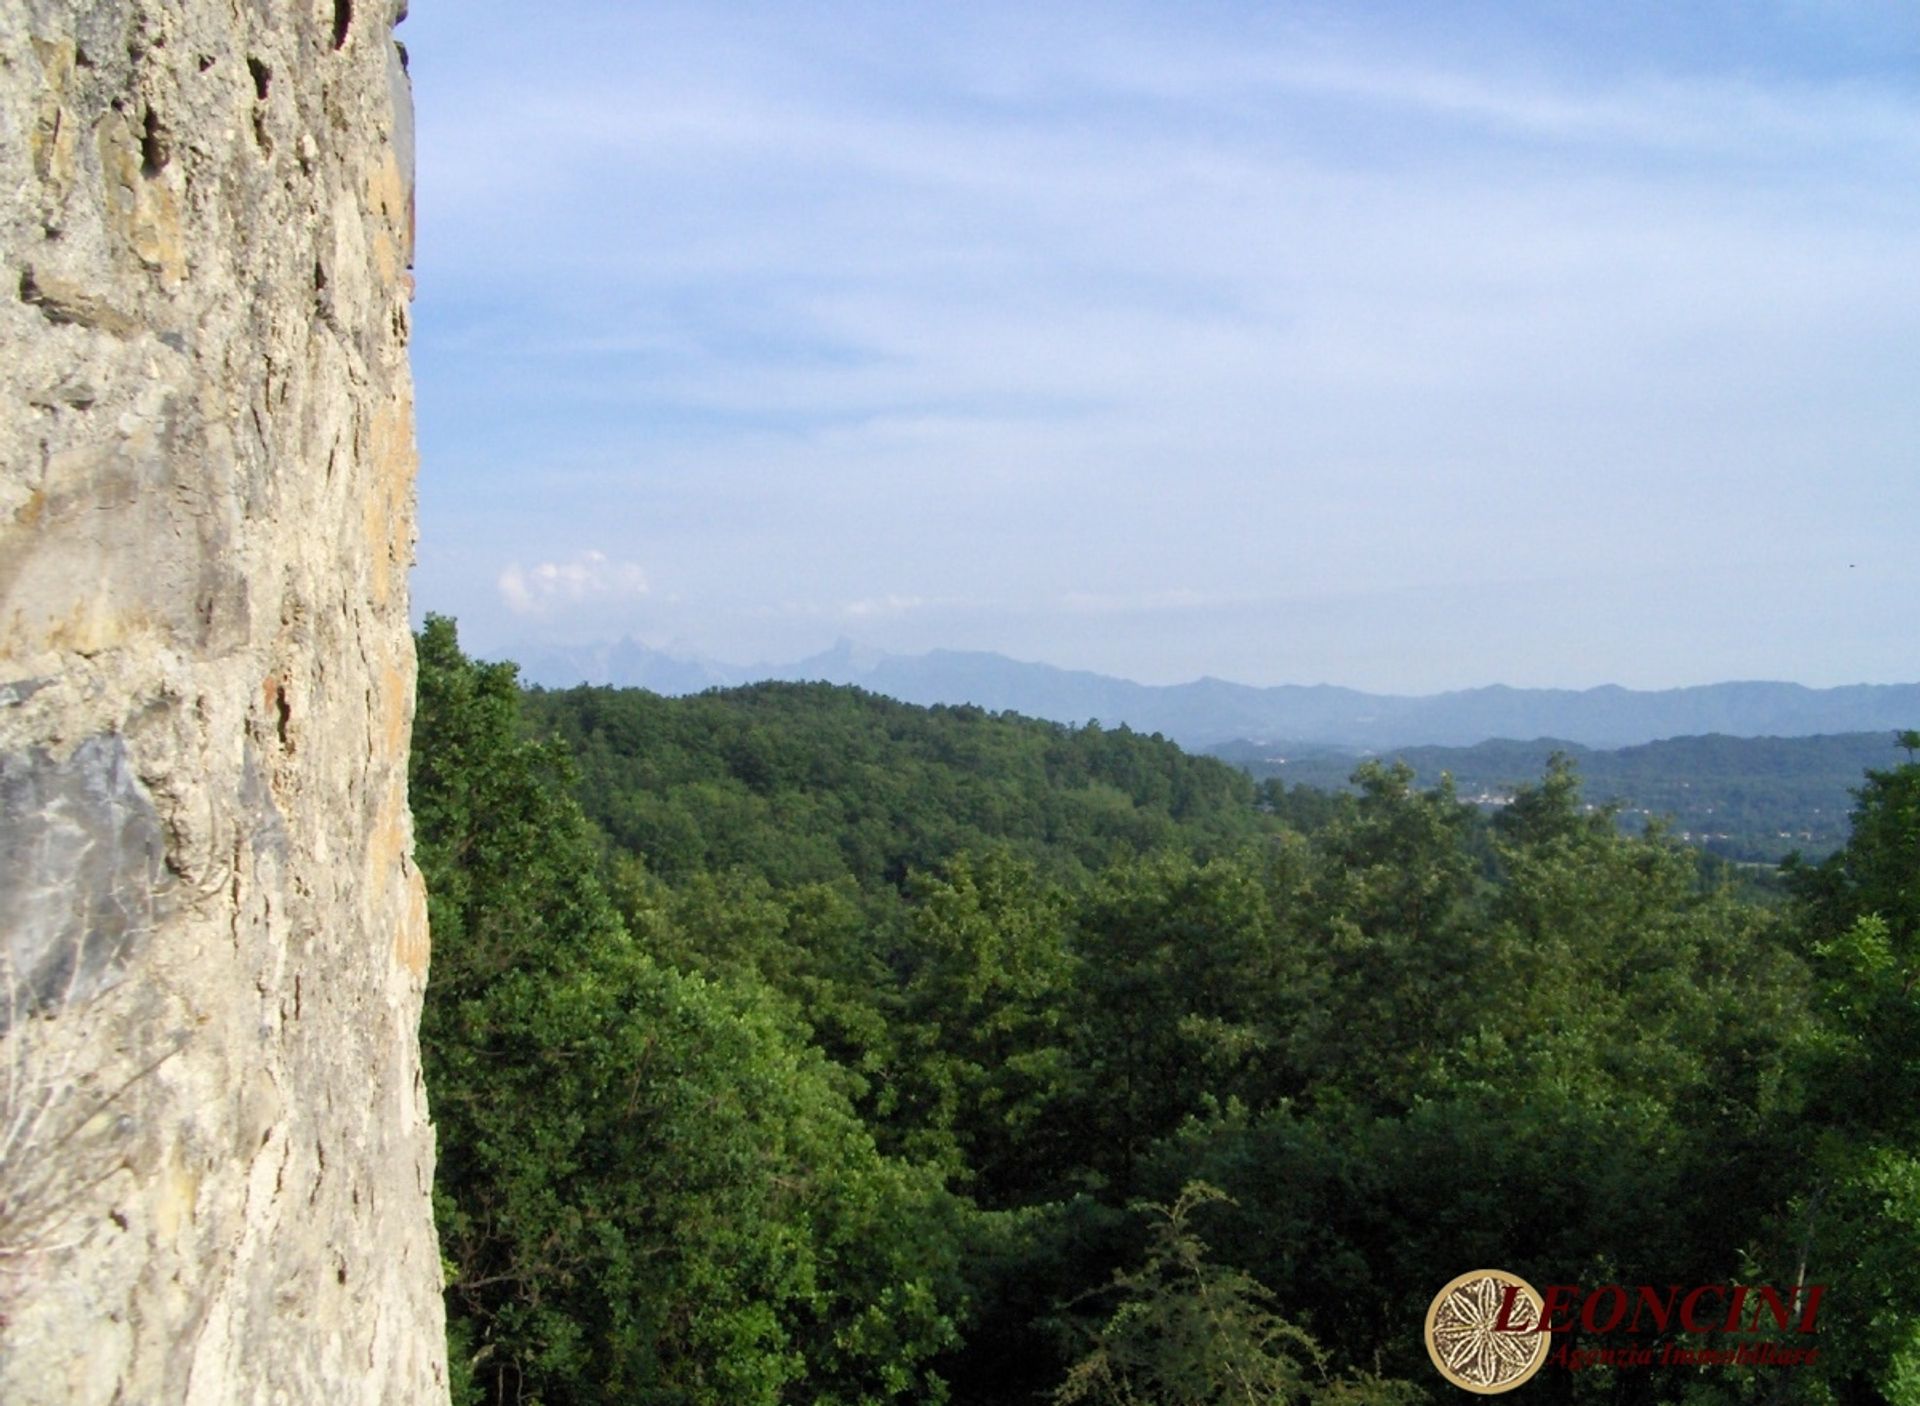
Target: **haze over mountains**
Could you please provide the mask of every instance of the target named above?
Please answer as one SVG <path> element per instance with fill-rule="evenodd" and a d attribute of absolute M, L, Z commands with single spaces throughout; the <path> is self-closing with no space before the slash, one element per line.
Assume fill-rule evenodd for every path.
<path fill-rule="evenodd" d="M 768 679 L 851 684 L 913 704 L 969 704 L 1070 723 L 1089 721 L 1163 734 L 1192 749 L 1238 740 L 1313 743 L 1360 749 L 1422 745 L 1466 746 L 1494 738 L 1554 738 L 1599 748 L 1630 746 L 1665 738 L 1713 733 L 1737 736 L 1802 736 L 1911 727 L 1920 724 L 1920 684 L 1858 685 L 1818 689 L 1782 682 L 1735 682 L 1653 691 L 1606 686 L 1583 690 L 1521 689 L 1497 685 L 1425 696 L 1382 695 L 1329 685 L 1250 686 L 1208 677 L 1178 685 L 1150 685 L 986 653 L 938 650 L 915 656 L 868 651 L 844 640 L 828 651 L 785 665 L 732 666 L 696 656 L 675 655 L 627 640 L 577 648 L 531 647 L 517 652 L 525 681 L 554 689 L 590 682 L 680 694 Z"/>

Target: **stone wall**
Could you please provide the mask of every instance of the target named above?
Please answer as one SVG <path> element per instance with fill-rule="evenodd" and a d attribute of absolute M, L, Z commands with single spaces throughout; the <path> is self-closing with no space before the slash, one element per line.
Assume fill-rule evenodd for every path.
<path fill-rule="evenodd" d="M 428 940 L 404 790 L 414 674 L 406 611 L 415 464 L 408 369 L 412 139 L 393 0 L 0 0 L 0 1031 L 0 1399 L 9 1402 L 432 1402 L 446 1399 L 438 1257 L 429 1216 L 433 1149 L 415 1040 Z"/>

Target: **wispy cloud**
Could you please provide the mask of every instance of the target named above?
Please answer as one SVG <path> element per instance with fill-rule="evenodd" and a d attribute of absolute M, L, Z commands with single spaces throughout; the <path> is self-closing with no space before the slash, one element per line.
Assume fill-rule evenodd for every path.
<path fill-rule="evenodd" d="M 1192 611 L 1236 604 L 1227 599 L 1188 589 L 1140 592 L 1067 592 L 1059 598 L 1059 607 L 1068 613 L 1100 615 L 1174 611 Z"/>
<path fill-rule="evenodd" d="M 499 596 L 508 609 L 518 616 L 541 616 L 584 605 L 635 600 L 650 593 L 644 570 L 636 563 L 611 560 L 603 552 L 589 549 L 564 562 L 543 561 L 526 568 L 517 562 L 509 564 L 498 576 Z"/>
<path fill-rule="evenodd" d="M 885 595 L 846 602 L 841 608 L 842 614 L 851 620 L 861 621 L 897 617 L 926 608 L 930 603 L 925 597 L 905 595 Z"/>
<path fill-rule="evenodd" d="M 724 16 L 707 6 L 474 3 L 456 18 L 429 7 L 410 20 L 421 92 L 422 597 L 496 623 L 646 619 L 736 658 L 771 648 L 750 622 L 781 615 L 807 648 L 855 626 L 899 648 L 1002 642 L 1132 674 L 1165 673 L 1169 657 L 1248 677 L 1337 676 L 1345 658 L 1296 622 L 1307 600 L 1448 599 L 1489 572 L 1602 580 L 1624 571 L 1682 592 L 1721 572 L 1749 572 L 1734 615 L 1683 612 L 1666 648 L 1676 670 L 1730 638 L 1761 641 L 1782 542 L 1893 560 L 1920 531 L 1920 482 L 1909 466 L 1920 311 L 1920 100 L 1871 30 L 1826 7 L 1675 6 L 1636 26 L 1609 4 L 1477 8 L 1437 23 L 1418 5 L 1263 6 L 770 4 Z M 1476 681 L 1567 654 L 1518 598 L 1489 590 L 1470 640 L 1429 633 L 1392 656 L 1407 686 L 1442 686 L 1463 648 Z M 1896 594 L 1875 603 L 1849 590 L 1844 627 L 1803 641 L 1805 672 L 1899 673 Z M 1631 648 L 1646 599 L 1613 590 L 1587 631 L 1602 676 L 1655 667 Z M 607 520 L 633 525 L 629 552 L 686 595 L 676 607 L 571 550 Z M 1341 607 L 1343 627 L 1388 629 L 1397 603 Z"/>

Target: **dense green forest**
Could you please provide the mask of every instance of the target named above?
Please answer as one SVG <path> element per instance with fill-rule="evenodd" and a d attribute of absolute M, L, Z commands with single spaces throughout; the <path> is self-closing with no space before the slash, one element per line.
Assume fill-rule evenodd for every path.
<path fill-rule="evenodd" d="M 1503 803 L 1515 786 L 1539 777 L 1557 752 L 1577 763 L 1589 801 L 1614 805 L 1621 828 L 1637 832 L 1650 817 L 1669 823 L 1677 837 L 1732 861 L 1777 863 L 1793 852 L 1824 857 L 1846 842 L 1853 794 L 1865 770 L 1885 765 L 1893 733 L 1875 732 L 1802 737 L 1690 736 L 1616 749 L 1594 749 L 1551 739 L 1485 742 L 1469 747 L 1420 746 L 1389 750 L 1377 758 L 1384 763 L 1406 762 L 1424 787 L 1449 774 L 1459 795 L 1487 806 Z M 1345 750 L 1325 747 L 1292 748 L 1241 741 L 1208 750 L 1259 778 L 1281 779 L 1290 787 L 1346 790 L 1358 758 Z"/>
<path fill-rule="evenodd" d="M 448 621 L 431 618 L 421 638 L 412 799 L 436 942 L 422 1035 L 441 1156 L 437 1188 L 457 1402 L 653 1404 L 1409 1402 L 1451 1394 L 1426 1361 L 1420 1322 L 1434 1291 L 1465 1269 L 1499 1265 L 1539 1284 L 1826 1284 L 1817 1363 L 1809 1367 L 1546 1371 L 1523 1389 L 1539 1401 L 1920 1402 L 1920 767 L 1903 763 L 1865 778 L 1847 846 L 1789 872 L 1786 903 L 1754 905 L 1670 839 L 1623 834 L 1559 762 L 1490 818 L 1402 766 L 1363 765 L 1342 798 L 1285 788 L 1137 734 L 892 702 L 848 688 L 772 684 L 673 700 L 635 691 L 522 692 L 512 667 L 467 660 Z"/>

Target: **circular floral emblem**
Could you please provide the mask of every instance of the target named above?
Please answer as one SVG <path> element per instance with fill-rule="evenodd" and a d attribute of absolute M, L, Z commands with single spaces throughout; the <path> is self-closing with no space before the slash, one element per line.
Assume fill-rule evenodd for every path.
<path fill-rule="evenodd" d="M 1434 1298 L 1425 1317 L 1425 1342 L 1437 1370 L 1453 1385 L 1474 1393 L 1495 1394 L 1509 1391 L 1531 1378 L 1545 1362 L 1551 1334 L 1537 1330 L 1543 1308 L 1542 1298 L 1525 1280 L 1501 1270 L 1482 1269 L 1452 1279 Z"/>

